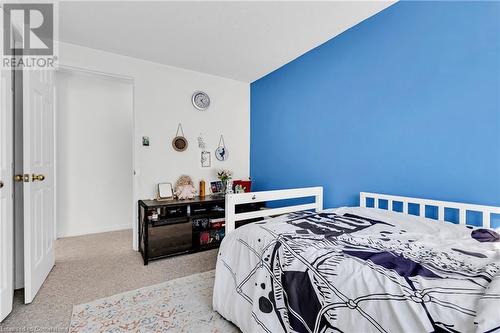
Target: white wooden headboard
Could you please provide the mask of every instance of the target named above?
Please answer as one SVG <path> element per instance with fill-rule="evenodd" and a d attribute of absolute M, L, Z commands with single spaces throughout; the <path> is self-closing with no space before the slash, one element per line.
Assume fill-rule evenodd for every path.
<path fill-rule="evenodd" d="M 402 203 L 402 213 L 408 215 L 409 204 L 417 204 L 419 207 L 419 216 L 425 217 L 426 206 L 437 207 L 438 211 L 437 219 L 440 221 L 445 221 L 445 208 L 458 210 L 459 214 L 459 223 L 465 225 L 467 217 L 467 211 L 477 212 L 482 213 L 482 226 L 486 228 L 490 228 L 491 214 L 500 214 L 500 207 L 479 205 L 453 202 L 441 201 L 408 197 L 372 193 L 364 192 L 360 192 L 360 207 L 367 207 L 367 199 L 374 199 L 374 208 L 379 208 L 379 200 L 383 200 L 387 201 L 387 209 L 391 211 L 400 212 L 395 210 L 394 209 L 394 202 Z"/>
<path fill-rule="evenodd" d="M 320 212 L 323 208 L 323 187 L 310 187 L 304 188 L 255 192 L 232 194 L 226 195 L 225 206 L 225 230 L 226 234 L 234 230 L 236 221 L 258 218 L 300 211 L 313 209 Z M 268 209 L 242 213 L 235 213 L 235 206 L 242 204 L 268 201 L 290 199 L 306 198 L 307 197 L 314 197 L 314 203 L 296 205 L 284 207 Z"/>

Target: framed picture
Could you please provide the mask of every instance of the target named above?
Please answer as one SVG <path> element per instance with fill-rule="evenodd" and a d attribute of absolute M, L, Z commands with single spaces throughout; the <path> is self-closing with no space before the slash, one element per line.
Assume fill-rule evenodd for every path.
<path fill-rule="evenodd" d="M 211 167 L 211 153 L 206 151 L 202 151 L 201 154 L 201 166 L 204 167 Z"/>
<path fill-rule="evenodd" d="M 171 183 L 161 183 L 159 184 L 158 185 L 158 192 L 157 199 L 160 200 L 169 200 L 173 199 L 173 187 Z"/>
<path fill-rule="evenodd" d="M 252 182 L 251 180 L 234 180 L 233 183 L 233 189 L 235 193 L 242 193 L 251 192 L 251 188 Z"/>
<path fill-rule="evenodd" d="M 220 181 L 214 181 L 212 182 L 211 183 L 211 190 L 214 194 L 222 192 L 222 182 Z"/>

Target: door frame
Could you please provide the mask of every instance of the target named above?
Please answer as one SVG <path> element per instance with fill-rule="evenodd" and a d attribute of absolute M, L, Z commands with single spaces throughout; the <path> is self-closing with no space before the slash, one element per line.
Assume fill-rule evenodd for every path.
<path fill-rule="evenodd" d="M 63 72 L 76 73 L 84 73 L 93 75 L 104 76 L 125 81 L 131 84 L 132 90 L 132 131 L 131 135 L 132 157 L 132 170 L 130 170 L 132 179 L 132 194 L 131 203 L 133 208 L 130 220 L 132 224 L 133 235 L 132 244 L 133 251 L 138 251 L 138 230 L 137 219 L 138 213 L 137 200 L 137 188 L 136 165 L 136 123 L 135 100 L 135 78 L 130 76 L 120 74 L 89 69 L 77 66 L 59 64 L 56 73 L 56 81 L 57 83 L 57 73 Z M 58 120 L 58 109 L 57 96 L 58 92 L 56 84 L 54 89 L 55 93 L 54 99 L 55 101 L 55 124 L 54 128 L 57 132 Z M 58 171 L 57 164 L 57 134 L 55 137 L 55 157 L 56 161 L 55 166 L 55 188 L 57 188 Z M 54 237 L 57 239 L 57 212 L 54 220 Z M 57 211 L 57 189 L 55 194 L 56 196 L 55 205 L 56 213 Z"/>
<path fill-rule="evenodd" d="M 13 74 L 12 70 L 3 70 L 0 74 L 0 95 L 5 90 L 5 101 L 0 98 L 0 103 L 5 103 L 6 107 L 4 111 L 0 104 L 0 122 L 5 115 L 5 134 L 11 139 L 6 142 L 7 151 L 4 153 L 7 158 L 7 163 L 6 174 L 2 174 L 3 187 L 0 191 L 6 191 L 5 195 L 11 199 L 7 199 L 7 212 L 6 217 L 7 221 L 0 221 L 5 223 L 5 225 L 0 225 L 0 246 L 2 246 L 0 253 L 2 256 L 0 259 L 0 275 L 8 279 L 0 284 L 0 290 L 5 281 L 5 293 L 9 293 L 10 304 L 4 304 L 2 298 L 0 301 L 6 308 L 5 313 L 0 314 L 0 323 L 11 313 L 13 305 L 14 281 L 14 219 L 13 188 L 14 184 L 13 177 L 13 91 Z M 5 77 L 5 87 L 3 87 L 2 82 Z M 7 237 L 11 240 L 6 240 L 2 237 Z M 4 130 L 0 133 L 4 136 Z M 0 14 L 3 12 L 0 9 Z"/>

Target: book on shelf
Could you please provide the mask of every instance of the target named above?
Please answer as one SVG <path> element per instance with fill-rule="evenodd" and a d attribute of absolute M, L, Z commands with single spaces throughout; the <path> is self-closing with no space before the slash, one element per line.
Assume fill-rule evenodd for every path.
<path fill-rule="evenodd" d="M 213 229 L 223 228 L 225 225 L 225 218 L 211 218 L 210 221 L 210 228 Z"/>

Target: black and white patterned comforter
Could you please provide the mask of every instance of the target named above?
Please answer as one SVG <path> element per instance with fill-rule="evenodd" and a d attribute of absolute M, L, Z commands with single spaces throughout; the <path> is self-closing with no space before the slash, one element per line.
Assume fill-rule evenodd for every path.
<path fill-rule="evenodd" d="M 214 309 L 245 332 L 478 332 L 500 331 L 500 248 L 498 242 L 479 242 L 471 237 L 471 230 L 463 226 L 369 208 L 340 208 L 319 213 L 301 212 L 242 227 L 228 234 L 221 244 L 218 256 L 213 301 Z"/>

